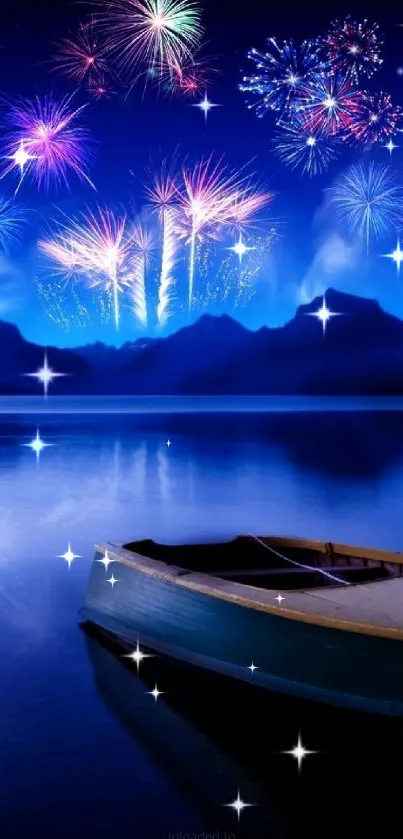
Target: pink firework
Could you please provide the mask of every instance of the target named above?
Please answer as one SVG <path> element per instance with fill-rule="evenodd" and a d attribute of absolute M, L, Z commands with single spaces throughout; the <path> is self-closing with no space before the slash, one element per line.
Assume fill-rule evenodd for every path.
<path fill-rule="evenodd" d="M 211 85 L 213 77 L 218 71 L 214 69 L 206 58 L 194 56 L 188 56 L 179 61 L 174 56 L 165 71 L 164 81 L 169 91 L 176 95 L 180 95 L 190 98 L 200 94 L 208 89 Z"/>
<path fill-rule="evenodd" d="M 92 79 L 96 79 L 105 74 L 109 70 L 108 63 L 105 58 L 103 49 L 94 33 L 93 24 L 81 26 L 76 36 L 64 38 L 58 46 L 58 51 L 54 57 L 54 69 L 68 78 L 81 84 Z"/>
<path fill-rule="evenodd" d="M 7 115 L 7 121 L 12 128 L 7 139 L 7 159 L 11 161 L 6 171 L 16 167 L 20 170 L 20 184 L 26 172 L 32 173 L 39 186 L 49 187 L 51 183 L 68 185 L 68 176 L 71 171 L 95 189 L 87 173 L 88 166 L 92 159 L 93 142 L 90 132 L 78 122 L 86 105 L 73 109 L 71 106 L 72 96 L 67 96 L 56 102 L 51 96 L 42 98 L 38 96 L 31 100 L 22 99 L 10 105 Z"/>
<path fill-rule="evenodd" d="M 126 216 L 117 217 L 108 209 L 98 208 L 97 213 L 90 211 L 80 220 L 69 220 L 59 227 L 53 239 L 39 242 L 39 248 L 69 276 L 73 271 L 89 280 L 92 286 L 102 285 L 111 295 L 116 328 L 119 327 L 120 315 L 119 294 L 125 286 L 129 286 L 131 282 L 128 264 L 132 246 L 132 238 L 127 231 Z"/>
<path fill-rule="evenodd" d="M 87 89 L 91 96 L 96 100 L 108 99 L 116 93 L 116 92 L 111 86 L 109 82 L 103 76 L 99 76 L 95 78 L 91 78 L 88 80 Z"/>
<path fill-rule="evenodd" d="M 223 227 L 235 225 L 240 226 L 271 199 L 270 193 L 260 194 L 254 189 L 250 179 L 239 172 L 229 172 L 222 164 L 221 160 L 214 163 L 211 157 L 192 167 L 188 166 L 183 167 L 183 190 L 180 190 L 179 198 L 183 213 L 185 226 L 188 230 L 187 240 L 190 247 L 189 272 L 189 309 L 192 305 L 196 251 L 196 243 L 205 235 L 213 238 L 219 235 Z"/>
<path fill-rule="evenodd" d="M 316 74 L 312 82 L 305 85 L 301 93 L 301 98 L 298 115 L 305 129 L 309 129 L 313 134 L 321 133 L 327 136 L 332 136 L 343 133 L 348 129 L 359 105 L 359 92 L 354 85 L 350 77 L 337 73 L 328 73 L 323 72 Z"/>
<path fill-rule="evenodd" d="M 369 92 L 363 91 L 359 93 L 358 106 L 348 127 L 347 137 L 349 141 L 361 144 L 368 149 L 376 144 L 386 143 L 394 135 L 403 128 L 403 108 L 394 104 L 389 93 L 381 92 Z"/>

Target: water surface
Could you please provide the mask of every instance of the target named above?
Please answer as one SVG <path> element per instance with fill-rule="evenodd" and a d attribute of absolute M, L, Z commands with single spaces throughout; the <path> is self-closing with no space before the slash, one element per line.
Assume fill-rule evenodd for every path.
<path fill-rule="evenodd" d="M 345 825 L 367 833 L 376 815 L 382 814 L 384 832 L 397 815 L 396 768 L 402 735 L 400 724 L 385 725 L 265 695 L 258 708 L 241 693 L 175 670 L 155 659 L 144 664 L 144 683 L 111 652 L 80 631 L 78 612 L 83 600 L 94 541 L 121 541 L 148 537 L 169 542 L 225 539 L 239 533 L 281 533 L 402 550 L 403 416 L 396 412 L 305 412 L 148 414 L 144 413 L 62 415 L 22 413 L 0 418 L 0 658 L 0 767 L 1 771 L 0 830 L 1 837 L 104 837 L 111 835 L 156 839 L 219 831 L 219 835 L 289 837 L 342 835 Z M 300 773 L 292 757 L 280 753 L 295 746 L 299 730 L 306 747 L 319 753 L 306 758 Z M 236 797 L 239 785 L 243 798 L 256 805 L 244 811 L 238 827 L 236 813 L 222 805 Z M 32 440 L 38 429 L 48 446 L 39 457 L 24 444 Z M 69 545 L 78 556 L 70 569 L 61 557 Z M 156 704 L 148 692 L 157 680 L 164 694 Z"/>

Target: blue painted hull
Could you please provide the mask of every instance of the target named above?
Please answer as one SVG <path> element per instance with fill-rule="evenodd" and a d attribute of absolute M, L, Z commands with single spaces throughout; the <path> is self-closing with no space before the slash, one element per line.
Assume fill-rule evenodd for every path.
<path fill-rule="evenodd" d="M 132 642 L 141 644 L 165 655 L 271 690 L 338 706 L 403 717 L 403 645 L 401 641 L 319 626 L 250 608 L 177 585 L 171 581 L 148 574 L 127 564 L 115 563 L 111 566 L 118 581 L 113 587 L 107 581 L 108 575 L 100 563 L 93 561 L 83 613 L 84 618 Z M 253 673 L 248 669 L 253 661 L 257 668 Z"/>

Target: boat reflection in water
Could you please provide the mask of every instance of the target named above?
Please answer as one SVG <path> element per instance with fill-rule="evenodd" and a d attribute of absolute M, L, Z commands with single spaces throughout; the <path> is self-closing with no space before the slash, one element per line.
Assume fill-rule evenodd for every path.
<path fill-rule="evenodd" d="M 275 811 L 269 789 L 238 757 L 233 747 L 238 739 L 238 732 L 244 735 L 248 720 L 241 717 L 237 705 L 223 707 L 223 695 L 216 680 L 212 684 L 198 673 L 177 666 L 155 656 L 141 663 L 139 676 L 136 672 L 136 665 L 123 657 L 127 650 L 117 645 L 116 639 L 85 624 L 82 627 L 97 689 L 103 700 L 133 738 L 143 743 L 170 778 L 178 784 L 206 824 L 206 835 L 261 839 L 268 836 L 284 837 L 290 834 L 284 830 L 285 815 Z M 223 806 L 237 799 L 238 791 L 242 800 L 253 805 L 242 810 L 239 821 L 234 808 Z M 147 692 L 154 689 L 156 682 L 163 694 L 156 702 Z"/>
<path fill-rule="evenodd" d="M 122 656 L 134 649 L 121 646 L 121 641 L 86 623 L 82 627 L 97 689 L 108 708 L 136 741 L 142 742 L 169 778 L 174 780 L 206 824 L 205 836 L 250 839 L 293 839 L 341 836 L 348 820 L 350 835 L 359 827 L 359 836 L 371 830 L 373 813 L 383 799 L 388 805 L 382 808 L 385 826 L 394 822 L 400 811 L 400 776 L 388 768 L 392 747 L 399 754 L 403 746 L 403 727 L 401 721 L 335 709 L 255 689 L 249 685 L 235 684 L 212 674 L 154 655 L 143 661 L 137 674 L 136 665 Z M 304 758 L 300 767 L 289 751 L 296 745 L 299 733 L 305 747 L 315 753 Z M 254 805 L 243 810 L 238 821 L 236 811 L 224 805 L 235 800 L 239 789 L 243 801 Z M 363 807 L 362 802 L 375 778 L 376 784 L 372 805 Z M 163 693 L 156 703 L 148 693 L 157 685 Z M 165 839 L 174 839 L 175 835 L 167 833 Z"/>

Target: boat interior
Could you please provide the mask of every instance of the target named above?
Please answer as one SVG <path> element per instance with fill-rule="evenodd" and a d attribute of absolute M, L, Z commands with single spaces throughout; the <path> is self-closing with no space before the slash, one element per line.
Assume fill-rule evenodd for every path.
<path fill-rule="evenodd" d="M 265 589 L 288 590 L 303 590 L 328 586 L 341 586 L 365 583 L 403 575 L 403 555 L 395 553 L 324 542 L 282 537 L 263 537 L 250 535 L 238 537 L 230 541 L 222 543 L 179 545 L 164 545 L 151 540 L 132 542 L 122 545 L 125 549 L 147 558 L 157 560 L 183 569 L 183 573 L 196 572 Z"/>

